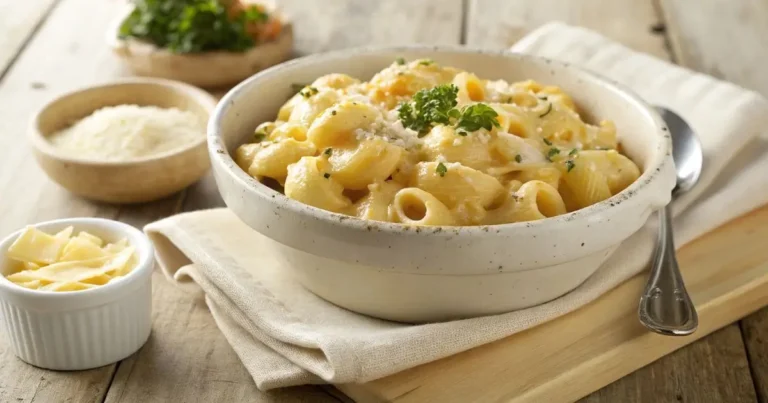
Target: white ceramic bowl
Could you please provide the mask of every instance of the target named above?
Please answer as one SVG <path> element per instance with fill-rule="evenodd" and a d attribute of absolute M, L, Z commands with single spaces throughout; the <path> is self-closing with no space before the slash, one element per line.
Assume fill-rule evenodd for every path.
<path fill-rule="evenodd" d="M 42 368 L 58 370 L 79 370 L 100 367 L 123 359 L 137 351 L 148 339 L 151 328 L 151 276 L 154 264 L 154 254 L 152 245 L 146 236 L 136 228 L 116 221 L 96 218 L 72 218 L 45 222 L 33 225 L 44 232 L 54 233 L 73 225 L 75 233 L 85 230 L 109 242 L 114 242 L 124 238 L 135 247 L 139 262 L 131 272 L 119 280 L 88 290 L 69 292 L 58 292 L 31 290 L 14 284 L 5 278 L 10 268 L 5 253 L 22 231 L 22 229 L 0 241 L 0 308 L 6 332 L 6 337 L 16 355 L 25 362 Z"/>
<path fill-rule="evenodd" d="M 665 125 L 656 112 L 631 92 L 605 79 L 566 64 L 525 55 L 451 47 L 402 47 L 390 48 L 356 49 L 304 57 L 275 67 L 251 77 L 228 93 L 217 106 L 208 128 L 209 151 L 216 182 L 227 205 L 249 226 L 275 240 L 280 252 L 305 287 L 327 300 L 351 310 L 385 319 L 410 322 L 436 321 L 505 312 L 540 304 L 569 292 L 590 276 L 623 241 L 642 226 L 652 212 L 668 204 L 675 179 L 670 138 Z M 395 224 L 362 220 L 318 209 L 287 198 L 255 180 L 237 166 L 230 155 L 250 135 L 258 123 L 273 119 L 280 105 L 291 95 L 291 83 L 311 82 L 316 77 L 333 72 L 344 73 L 366 80 L 397 58 L 427 58 L 476 73 L 479 77 L 512 81 L 531 79 L 560 86 L 574 98 L 587 120 L 607 117 L 615 122 L 626 153 L 644 169 L 640 178 L 625 190 L 608 200 L 569 214 L 538 221 L 489 226 L 461 227 L 411 227 Z"/>

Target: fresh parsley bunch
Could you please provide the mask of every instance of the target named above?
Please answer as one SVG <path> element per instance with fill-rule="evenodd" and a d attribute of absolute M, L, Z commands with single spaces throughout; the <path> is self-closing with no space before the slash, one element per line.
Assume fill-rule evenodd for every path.
<path fill-rule="evenodd" d="M 268 15 L 255 7 L 250 7 L 241 12 L 232 13 L 230 9 L 230 1 L 220 0 L 134 0 L 135 9 L 121 25 L 119 34 L 121 38 L 132 37 L 149 42 L 177 53 L 193 53 L 219 50 L 241 52 L 255 45 L 255 40 L 247 31 L 248 24 L 267 21 Z"/>
<path fill-rule="evenodd" d="M 419 133 L 419 137 L 425 136 L 432 126 L 439 124 L 447 125 L 454 124 L 459 135 L 466 136 L 468 132 L 476 131 L 482 128 L 490 130 L 494 127 L 500 127 L 496 119 L 498 115 L 491 107 L 485 104 L 479 103 L 464 107 L 460 110 L 456 108 L 457 104 L 458 87 L 452 84 L 445 84 L 426 90 L 421 90 L 414 95 L 411 102 L 403 103 L 399 108 L 398 113 L 403 126 L 411 129 Z"/>

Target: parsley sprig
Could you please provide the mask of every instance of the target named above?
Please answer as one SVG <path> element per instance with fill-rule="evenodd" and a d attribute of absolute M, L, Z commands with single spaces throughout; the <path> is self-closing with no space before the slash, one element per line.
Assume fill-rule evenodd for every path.
<path fill-rule="evenodd" d="M 424 137 L 433 126 L 440 124 L 455 126 L 459 135 L 466 136 L 468 132 L 475 131 L 483 128 L 487 130 L 500 126 L 496 119 L 498 115 L 490 106 L 480 103 L 467 106 L 460 109 L 456 109 L 457 103 L 458 87 L 452 84 L 445 84 L 429 89 L 421 90 L 414 95 L 412 101 L 401 104 L 398 111 L 400 119 L 404 127 L 409 128 L 419 133 L 419 137 Z"/>
<path fill-rule="evenodd" d="M 438 86 L 431 89 L 418 91 L 413 97 L 412 102 L 404 103 L 399 108 L 399 117 L 405 127 L 409 128 L 419 133 L 420 137 L 427 133 L 431 127 L 436 124 L 449 124 L 450 120 L 449 114 L 457 104 L 458 87 L 452 84 Z"/>
<path fill-rule="evenodd" d="M 122 24 L 119 33 L 119 38 L 132 37 L 149 42 L 177 53 L 193 53 L 219 50 L 241 52 L 253 47 L 258 40 L 248 32 L 251 25 L 268 21 L 269 17 L 261 8 L 254 6 L 237 11 L 234 3 L 221 0 L 134 0 L 135 8 Z"/>
<path fill-rule="evenodd" d="M 482 129 L 490 130 L 494 127 L 500 127 L 499 122 L 495 119 L 498 115 L 496 111 L 486 104 L 478 103 L 462 108 L 460 115 L 456 124 L 456 128 L 459 129 L 459 134 L 466 136 L 466 133 Z"/>

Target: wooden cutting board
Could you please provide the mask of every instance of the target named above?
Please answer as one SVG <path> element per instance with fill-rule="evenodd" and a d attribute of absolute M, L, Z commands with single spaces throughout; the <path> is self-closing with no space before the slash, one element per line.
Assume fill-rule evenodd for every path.
<path fill-rule="evenodd" d="M 357 402 L 462 402 L 572 402 L 650 363 L 751 313 L 768 304 L 768 205 L 722 226 L 679 250 L 679 261 L 687 286 L 698 309 L 700 321 L 699 329 L 689 337 L 667 337 L 648 332 L 637 320 L 638 298 L 646 280 L 646 274 L 638 275 L 590 304 L 568 315 L 494 343 L 365 384 L 336 385 L 338 389 Z"/>

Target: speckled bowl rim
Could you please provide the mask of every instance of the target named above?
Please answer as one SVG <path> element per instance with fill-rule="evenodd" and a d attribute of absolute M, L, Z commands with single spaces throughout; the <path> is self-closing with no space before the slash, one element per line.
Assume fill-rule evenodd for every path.
<path fill-rule="evenodd" d="M 178 81 L 158 78 L 138 77 L 116 79 L 82 87 L 62 93 L 49 100 L 34 113 L 29 123 L 28 134 L 30 141 L 35 149 L 51 158 L 69 163 L 90 166 L 105 166 L 118 167 L 133 166 L 170 158 L 179 155 L 206 144 L 206 136 L 202 136 L 189 144 L 182 147 L 172 149 L 164 152 L 143 157 L 123 160 L 114 160 L 80 157 L 57 150 L 51 143 L 47 135 L 40 130 L 40 117 L 53 105 L 60 102 L 65 102 L 69 99 L 82 96 L 89 91 L 103 91 L 117 86 L 130 85 L 149 85 L 165 89 L 176 90 L 202 107 L 207 111 L 210 119 L 215 110 L 217 103 L 216 98 L 209 93 L 197 87 Z M 104 105 L 99 108 L 108 106 Z"/>
<path fill-rule="evenodd" d="M 653 181 L 658 179 L 658 175 L 671 154 L 671 139 L 666 124 L 656 110 L 625 86 L 617 82 L 571 64 L 550 59 L 503 50 L 476 49 L 452 45 L 407 45 L 403 46 L 378 46 L 353 48 L 310 55 L 288 61 L 257 73 L 230 90 L 220 101 L 208 122 L 207 135 L 211 159 L 223 164 L 227 174 L 231 175 L 246 189 L 255 191 L 259 196 L 293 213 L 305 216 L 332 224 L 362 231 L 369 231 L 373 225 L 379 231 L 394 234 L 410 234 L 414 236 L 474 236 L 494 230 L 510 230 L 536 227 L 542 230 L 557 230 L 557 226 L 598 215 L 606 210 L 618 208 L 622 200 L 628 200 L 647 187 Z M 423 226 L 421 231 L 412 231 L 413 225 L 368 220 L 328 211 L 293 200 L 263 184 L 250 176 L 236 164 L 223 141 L 218 130 L 229 108 L 241 94 L 248 91 L 253 83 L 267 78 L 274 73 L 284 68 L 307 66 L 322 61 L 349 59 L 362 55 L 395 52 L 445 52 L 488 55 L 518 60 L 531 60 L 572 70 L 583 78 L 609 87 L 633 104 L 636 109 L 654 122 L 660 139 L 655 153 L 639 178 L 624 190 L 605 200 L 579 210 L 558 216 L 540 220 L 492 225 L 468 226 Z"/>

